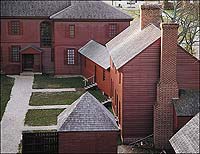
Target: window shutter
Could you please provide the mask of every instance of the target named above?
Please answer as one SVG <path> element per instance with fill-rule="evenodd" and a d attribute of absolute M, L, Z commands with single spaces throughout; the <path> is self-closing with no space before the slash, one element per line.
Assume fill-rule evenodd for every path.
<path fill-rule="evenodd" d="M 74 64 L 77 65 L 78 65 L 78 52 L 75 48 L 74 50 Z"/>
<path fill-rule="evenodd" d="M 65 25 L 65 37 L 69 37 L 69 26 L 67 25 Z"/>
<path fill-rule="evenodd" d="M 64 65 L 67 65 L 68 63 L 68 56 L 67 49 L 65 49 L 64 52 Z"/>
<path fill-rule="evenodd" d="M 117 32 L 115 36 L 117 36 L 119 33 L 119 24 L 116 24 L 116 32 Z"/>
<path fill-rule="evenodd" d="M 23 22 L 20 22 L 20 35 L 23 35 Z"/>
<path fill-rule="evenodd" d="M 9 52 L 9 61 L 12 62 L 12 52 L 11 47 L 8 47 L 8 52 L 9 50 L 8 54 Z"/>
<path fill-rule="evenodd" d="M 11 21 L 8 21 L 8 34 L 11 35 Z"/>
<path fill-rule="evenodd" d="M 106 38 L 109 38 L 109 24 L 106 24 L 105 27 L 105 34 Z"/>

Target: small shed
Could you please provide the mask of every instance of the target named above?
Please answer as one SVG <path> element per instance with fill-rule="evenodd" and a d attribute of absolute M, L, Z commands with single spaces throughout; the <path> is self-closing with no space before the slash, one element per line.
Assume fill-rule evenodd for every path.
<path fill-rule="evenodd" d="M 117 125 L 114 117 L 111 112 L 104 107 L 97 99 L 88 92 L 86 92 L 77 100 L 61 113 L 58 117 L 58 124 L 57 128 L 59 135 L 59 153 L 117 153 L 117 140 L 119 132 L 118 125 Z"/>
<path fill-rule="evenodd" d="M 169 141 L 173 148 L 176 153 L 198 153 L 200 152 L 199 149 L 199 113 L 194 117 L 182 128 L 172 137 Z"/>

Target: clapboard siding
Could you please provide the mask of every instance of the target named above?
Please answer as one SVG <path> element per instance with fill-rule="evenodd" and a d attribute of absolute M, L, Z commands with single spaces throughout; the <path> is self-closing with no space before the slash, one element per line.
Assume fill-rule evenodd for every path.
<path fill-rule="evenodd" d="M 156 101 L 156 85 L 159 79 L 160 53 L 160 39 L 144 50 L 141 54 L 137 55 L 134 59 L 130 61 L 122 67 L 123 73 L 123 114 L 124 118 L 123 125 L 124 123 L 123 130 L 124 134 L 123 135 L 124 138 L 133 138 L 144 137 L 148 135 L 153 133 L 153 106 Z"/>
<path fill-rule="evenodd" d="M 199 89 L 199 60 L 193 57 L 182 48 L 180 47 L 178 47 L 177 58 L 177 78 L 179 89 Z"/>
<path fill-rule="evenodd" d="M 82 70 L 82 75 L 86 77 L 87 78 L 91 77 L 91 76 L 95 75 L 95 64 L 96 66 L 96 82 L 98 86 L 98 88 L 104 92 L 105 92 L 106 95 L 110 96 L 110 72 L 107 70 L 106 70 L 89 59 L 83 56 L 81 56 L 81 60 L 82 64 L 81 66 Z M 103 80 L 103 70 L 105 70 L 105 80 Z M 86 61 L 86 65 L 85 63 Z"/>

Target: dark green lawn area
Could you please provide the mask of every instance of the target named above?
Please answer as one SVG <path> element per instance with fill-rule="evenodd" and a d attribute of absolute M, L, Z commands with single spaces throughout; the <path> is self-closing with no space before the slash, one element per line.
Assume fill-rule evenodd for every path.
<path fill-rule="evenodd" d="M 1 116 L 0 118 L 2 119 L 3 114 L 5 110 L 8 100 L 9 102 L 11 90 L 12 88 L 14 83 L 14 79 L 6 76 L 4 75 L 0 75 L 1 79 L 1 92 L 0 97 L 1 103 L 1 107 L 0 109 L 1 113 L 0 117 Z"/>
<path fill-rule="evenodd" d="M 54 89 L 59 88 L 80 88 L 84 87 L 84 85 L 83 78 L 81 77 L 77 77 L 61 78 L 56 78 L 51 75 L 35 75 L 34 78 L 33 88 L 36 89 L 41 89 L 56 88 Z"/>
<path fill-rule="evenodd" d="M 95 98 L 101 102 L 105 101 L 107 98 L 106 96 L 102 94 L 102 92 L 98 89 L 91 89 L 93 90 L 88 90 Z"/>
<path fill-rule="evenodd" d="M 28 112 L 26 114 L 25 121 L 25 125 L 34 126 L 43 126 L 56 125 L 57 123 L 57 116 L 65 109 L 46 109 L 42 110 L 38 109 L 30 109 L 32 110 L 28 110 Z"/>
<path fill-rule="evenodd" d="M 42 93 L 38 92 L 32 93 L 31 100 L 30 98 L 30 102 L 29 104 L 34 106 L 49 105 L 69 105 L 71 104 L 80 97 L 83 93 L 83 91 L 77 91 L 75 92 L 62 92 L 56 93 L 58 92 L 54 93 Z"/>

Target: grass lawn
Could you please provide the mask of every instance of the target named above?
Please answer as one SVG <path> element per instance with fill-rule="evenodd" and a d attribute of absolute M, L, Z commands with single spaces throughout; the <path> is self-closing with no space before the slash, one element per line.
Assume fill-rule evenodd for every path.
<path fill-rule="evenodd" d="M 105 101 L 107 98 L 106 96 L 102 94 L 102 92 L 98 89 L 91 89 L 93 90 L 88 90 L 95 98 L 101 102 Z"/>
<path fill-rule="evenodd" d="M 34 78 L 33 88 L 36 89 L 45 89 L 56 88 L 54 89 L 59 88 L 80 88 L 84 87 L 84 85 L 83 78 L 81 77 L 77 77 L 61 78 L 56 78 L 51 75 L 35 75 Z"/>
<path fill-rule="evenodd" d="M 30 109 L 32 110 L 28 110 L 28 112 L 26 114 L 25 121 L 25 125 L 34 126 L 43 126 L 56 125 L 57 123 L 57 116 L 65 109 L 46 109 L 42 110 L 38 109 Z"/>
<path fill-rule="evenodd" d="M 134 18 L 135 19 L 139 18 L 140 14 L 140 10 L 139 9 L 137 10 L 123 9 L 123 11 L 124 11 Z"/>
<path fill-rule="evenodd" d="M 31 100 L 30 98 L 30 102 L 29 104 L 33 106 L 51 105 L 69 105 L 71 104 L 80 97 L 83 93 L 83 91 L 77 91 L 75 92 L 62 92 L 56 93 L 58 92 L 54 93 L 42 93 L 38 92 L 32 93 Z"/>
<path fill-rule="evenodd" d="M 1 112 L 1 116 L 0 118 L 2 119 L 3 114 L 5 110 L 8 100 L 9 102 L 11 90 L 12 88 L 14 83 L 14 79 L 6 76 L 4 75 L 0 75 L 1 79 L 1 95 L 0 93 L 1 106 L 0 110 Z"/>

